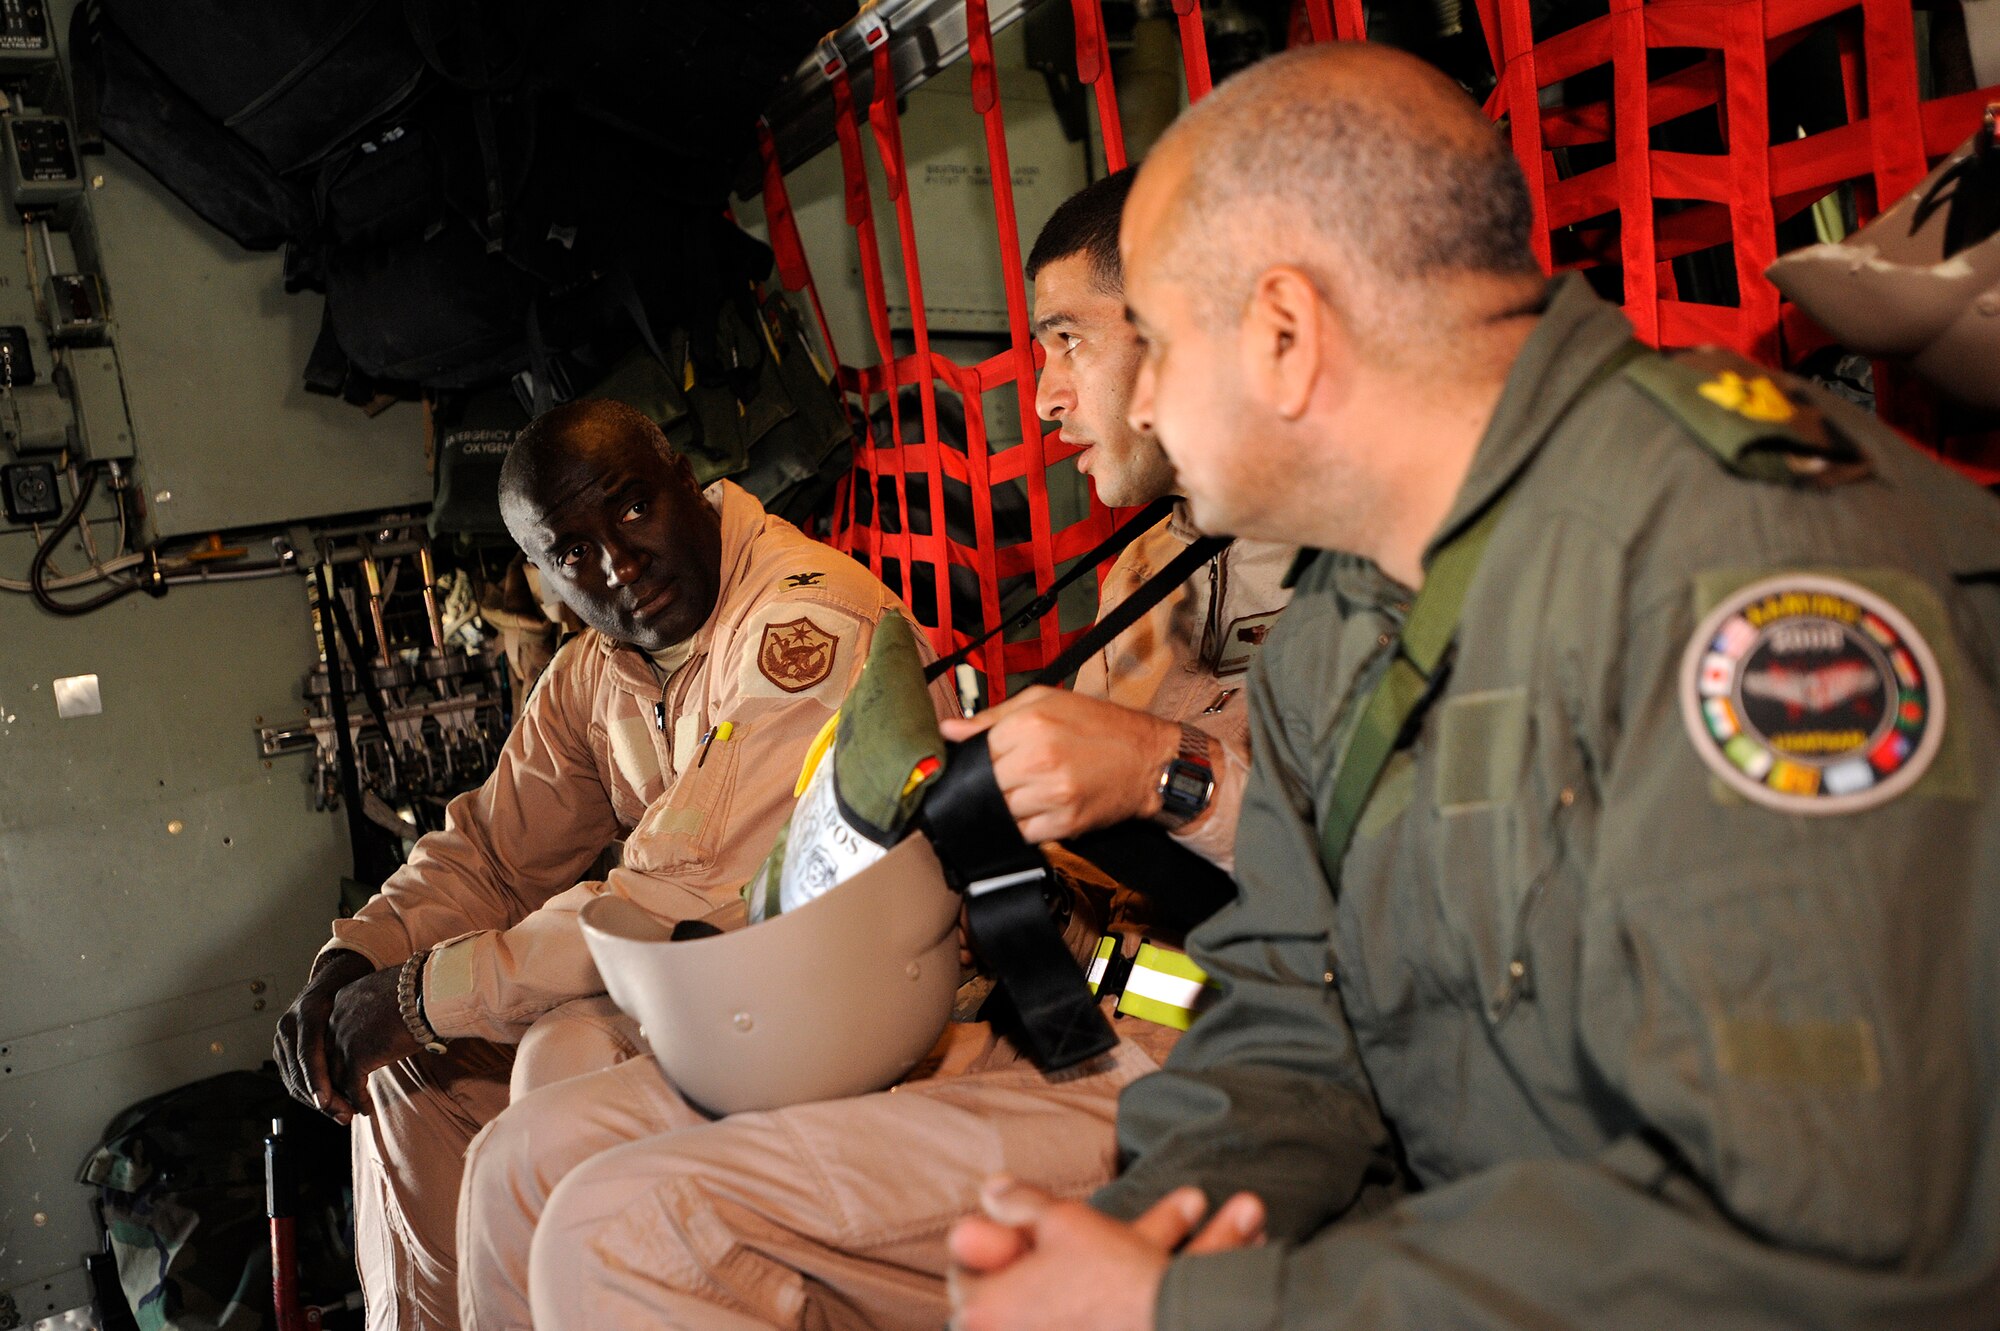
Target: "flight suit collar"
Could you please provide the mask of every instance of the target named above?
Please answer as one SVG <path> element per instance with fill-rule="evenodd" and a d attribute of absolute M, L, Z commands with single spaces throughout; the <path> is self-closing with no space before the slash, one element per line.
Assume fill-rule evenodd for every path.
<path fill-rule="evenodd" d="M 1173 537 L 1184 545 L 1191 545 L 1206 535 L 1193 525 L 1190 506 L 1185 498 L 1177 498 L 1166 520 L 1166 529 Z"/>
<path fill-rule="evenodd" d="M 1601 366 L 1633 338 L 1630 324 L 1619 310 L 1597 296 L 1582 275 L 1571 273 L 1556 278 L 1549 286 L 1547 302 L 1537 324 L 1511 368 L 1498 404 L 1475 452 L 1472 464 L 1446 519 L 1426 547 L 1422 561 L 1428 567 L 1440 548 L 1480 514 L 1533 460 L 1572 404 L 1592 383 Z"/>

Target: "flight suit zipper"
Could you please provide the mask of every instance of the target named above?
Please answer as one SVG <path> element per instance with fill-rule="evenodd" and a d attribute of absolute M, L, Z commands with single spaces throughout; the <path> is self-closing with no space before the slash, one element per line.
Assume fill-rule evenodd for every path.
<path fill-rule="evenodd" d="M 1224 549 L 1208 562 L 1209 599 L 1206 609 L 1203 638 L 1197 661 L 1189 667 L 1213 675 L 1227 644 L 1221 639 L 1227 622 L 1223 619 L 1223 608 L 1227 590 L 1225 563 L 1228 551 Z"/>

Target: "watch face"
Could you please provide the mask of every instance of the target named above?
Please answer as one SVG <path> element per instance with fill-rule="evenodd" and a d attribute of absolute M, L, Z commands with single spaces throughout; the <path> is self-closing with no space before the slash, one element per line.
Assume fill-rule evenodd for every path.
<path fill-rule="evenodd" d="M 1213 789 L 1213 777 L 1209 770 L 1197 764 L 1176 760 L 1169 764 L 1164 785 L 1161 791 L 1162 804 L 1170 811 L 1190 817 L 1206 808 Z"/>

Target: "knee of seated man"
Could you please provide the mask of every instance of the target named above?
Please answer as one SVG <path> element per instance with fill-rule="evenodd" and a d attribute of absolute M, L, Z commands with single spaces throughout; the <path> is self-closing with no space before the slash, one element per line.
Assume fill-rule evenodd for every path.
<path fill-rule="evenodd" d="M 510 1099 L 516 1103 L 532 1092 L 562 1080 L 611 1067 L 646 1052 L 637 1023 L 620 1010 L 608 996 L 601 995 L 565 1003 L 536 1019 L 518 1046 L 510 1086 Z"/>
<path fill-rule="evenodd" d="M 569 1172 L 550 1194 L 533 1238 L 530 1260 L 530 1288 L 590 1279 L 591 1269 L 608 1262 L 619 1266 L 639 1255 L 620 1251 L 631 1236 L 621 1231 L 634 1225 L 649 1238 L 644 1260 L 649 1278 L 672 1287 L 699 1280 L 701 1256 L 679 1247 L 691 1238 L 687 1225 L 650 1223 L 646 1216 L 667 1210 L 685 1222 L 691 1210 L 707 1210 L 705 1206 L 690 1207 L 692 1189 L 673 1176 L 637 1178 L 610 1152 L 585 1162 Z M 712 1224 L 695 1227 L 712 1231 Z"/>

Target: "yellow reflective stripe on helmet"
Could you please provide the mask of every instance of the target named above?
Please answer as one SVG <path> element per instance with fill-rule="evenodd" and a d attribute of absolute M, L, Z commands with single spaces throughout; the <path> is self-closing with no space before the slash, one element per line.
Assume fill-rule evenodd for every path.
<path fill-rule="evenodd" d="M 801 797 L 824 756 L 833 743 L 841 713 L 837 709 L 827 720 L 808 748 L 794 791 L 794 799 Z"/>

